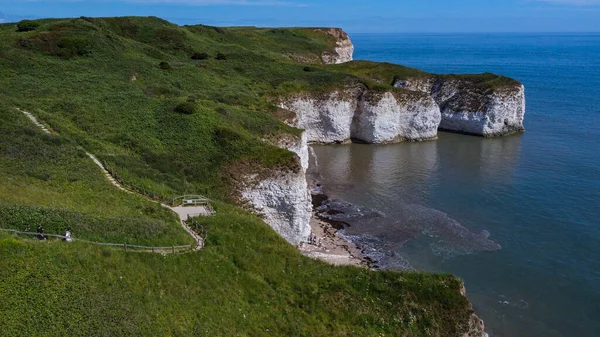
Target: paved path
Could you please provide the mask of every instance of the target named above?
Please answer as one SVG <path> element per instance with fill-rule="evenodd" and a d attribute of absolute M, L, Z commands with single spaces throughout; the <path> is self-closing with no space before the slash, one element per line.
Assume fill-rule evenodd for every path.
<path fill-rule="evenodd" d="M 52 134 L 52 132 L 44 125 L 37 120 L 35 116 L 28 112 L 17 108 L 17 110 L 23 113 L 27 117 L 46 134 Z"/>
<path fill-rule="evenodd" d="M 182 206 L 176 207 L 172 207 L 166 206 L 168 207 L 172 210 L 179 215 L 180 218 L 185 220 L 189 217 L 207 216 L 211 215 L 211 213 L 207 207 L 203 206 L 190 206 L 186 207 Z"/>
<path fill-rule="evenodd" d="M 210 211 L 206 207 L 202 206 L 198 206 L 182 207 L 184 206 L 176 207 L 171 207 L 164 205 L 163 206 L 168 208 L 177 213 L 179 217 L 183 227 L 197 242 L 197 246 L 195 250 L 198 250 L 204 247 L 204 239 L 197 233 L 185 224 L 185 219 L 186 220 L 190 217 L 207 216 L 211 215 Z"/>
<path fill-rule="evenodd" d="M 189 227 L 185 222 L 189 217 L 206 216 L 212 215 L 208 208 L 203 206 L 185 207 L 171 207 L 164 204 L 160 204 L 164 207 L 167 208 L 179 215 L 181 227 L 195 240 L 196 244 L 195 250 L 198 250 L 204 247 L 204 239 Z M 133 195 L 134 193 L 121 184 L 113 177 L 99 160 L 95 156 L 84 149 L 87 156 L 99 167 L 106 178 L 112 185 L 125 192 Z M 47 127 L 44 124 L 40 123 L 34 115 L 18 108 L 16 109 L 21 112 L 45 133 L 50 135 L 54 133 Z M 141 196 L 153 202 L 155 201 L 143 195 Z"/>

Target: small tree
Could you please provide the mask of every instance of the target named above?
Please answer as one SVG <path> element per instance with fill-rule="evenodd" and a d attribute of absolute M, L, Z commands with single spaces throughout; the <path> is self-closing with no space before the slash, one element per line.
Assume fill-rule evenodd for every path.
<path fill-rule="evenodd" d="M 205 60 L 209 58 L 209 55 L 207 53 L 203 52 L 195 52 L 191 57 L 191 59 L 196 60 Z"/>
<path fill-rule="evenodd" d="M 225 60 L 227 59 L 226 55 L 220 52 L 218 52 L 215 58 L 218 60 Z"/>
<path fill-rule="evenodd" d="M 40 23 L 36 21 L 28 20 L 21 20 L 17 25 L 17 31 L 20 32 L 24 32 L 36 30 L 40 25 Z"/>

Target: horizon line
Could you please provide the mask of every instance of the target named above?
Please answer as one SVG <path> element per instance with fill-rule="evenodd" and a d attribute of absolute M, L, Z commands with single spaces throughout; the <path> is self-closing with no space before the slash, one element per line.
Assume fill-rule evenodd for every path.
<path fill-rule="evenodd" d="M 224 28 L 229 28 L 233 27 L 240 28 L 246 27 L 265 28 L 340 28 L 349 34 L 356 34 L 387 35 L 396 34 L 419 35 L 440 35 L 463 34 L 600 34 L 600 31 L 542 31 L 538 30 L 524 31 L 463 31 L 459 30 L 443 31 L 390 31 L 374 32 L 356 31 L 333 25 L 329 26 L 304 25 L 290 26 L 264 25 L 218 25 L 206 23 L 202 23 L 202 20 L 193 24 L 180 24 L 174 21 L 182 20 L 182 18 L 163 18 L 156 16 L 158 18 L 168 21 L 181 27 L 188 25 L 203 25 Z M 20 20 L 0 20 L 0 25 L 9 24 L 15 24 L 22 20 L 41 20 L 54 19 L 58 20 L 63 19 L 73 19 L 79 17 L 21 17 Z M 153 17 L 141 15 L 142 16 L 133 15 L 133 17 Z M 114 16 L 117 17 L 127 17 L 132 15 Z M 95 18 L 102 18 L 105 16 L 99 16 Z"/>

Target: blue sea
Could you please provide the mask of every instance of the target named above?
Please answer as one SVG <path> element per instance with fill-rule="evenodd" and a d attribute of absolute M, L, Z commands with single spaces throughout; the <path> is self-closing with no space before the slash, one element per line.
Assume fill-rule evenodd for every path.
<path fill-rule="evenodd" d="M 470 73 L 493 72 L 519 79 L 526 87 L 527 109 L 525 120 L 526 133 L 496 139 L 441 133 L 438 141 L 375 146 L 363 145 L 314 146 L 320 177 L 328 195 L 381 213 L 383 218 L 355 222 L 344 232 L 381 261 L 382 267 L 452 273 L 463 279 L 476 312 L 485 322 L 490 336 L 600 336 L 600 34 L 550 34 L 390 35 L 354 34 L 355 59 L 392 62 L 436 73 Z"/>

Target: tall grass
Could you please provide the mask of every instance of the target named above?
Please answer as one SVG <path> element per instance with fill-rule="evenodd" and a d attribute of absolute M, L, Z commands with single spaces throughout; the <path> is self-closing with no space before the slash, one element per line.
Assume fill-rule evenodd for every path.
<path fill-rule="evenodd" d="M 224 204 L 218 204 L 216 217 L 199 219 L 210 233 L 206 247 L 197 254 L 167 255 L 128 253 L 75 243 L 22 241 L 8 237 L 0 238 L 0 260 L 4 261 L 0 274 L 0 313 L 5 319 L 0 329 L 3 335 L 111 335 L 298 336 L 458 336 L 467 329 L 466 323 L 471 312 L 466 299 L 459 294 L 460 282 L 452 276 L 409 273 L 377 272 L 351 267 L 335 267 L 304 257 L 279 237 L 259 219 Z"/>

